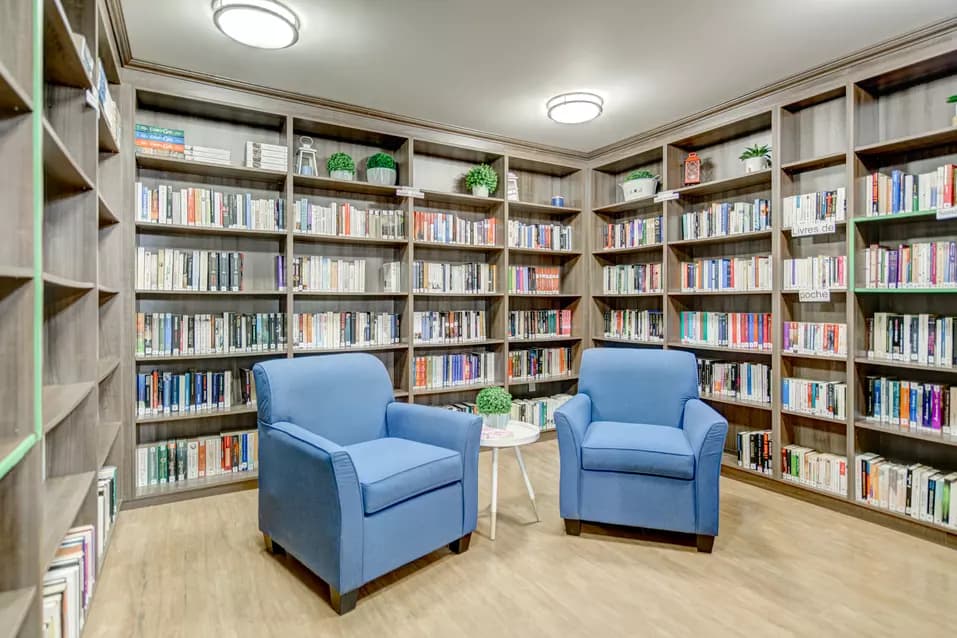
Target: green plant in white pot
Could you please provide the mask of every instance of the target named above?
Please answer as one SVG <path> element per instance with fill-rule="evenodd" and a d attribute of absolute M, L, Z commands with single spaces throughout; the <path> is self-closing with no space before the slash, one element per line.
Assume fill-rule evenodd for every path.
<path fill-rule="evenodd" d="M 656 193 L 660 177 L 647 170 L 635 170 L 628 174 L 621 186 L 625 202 L 652 196 Z"/>
<path fill-rule="evenodd" d="M 341 152 L 336 152 L 331 155 L 327 162 L 327 167 L 329 174 L 333 179 L 347 180 L 352 181 L 355 175 L 355 165 L 353 159 L 348 154 Z"/>
<path fill-rule="evenodd" d="M 368 183 L 390 186 L 395 185 L 397 180 L 396 164 L 394 158 L 389 154 L 382 152 L 378 152 L 371 156 L 366 161 L 366 175 Z"/>
<path fill-rule="evenodd" d="M 739 159 L 744 162 L 746 174 L 761 171 L 770 167 L 771 157 L 771 150 L 769 145 L 758 145 L 756 144 L 746 148 L 744 152 L 740 155 Z"/>
<path fill-rule="evenodd" d="M 465 177 L 465 183 L 472 195 L 480 197 L 487 197 L 496 190 L 498 183 L 498 176 L 491 166 L 485 164 L 481 164 L 470 169 Z"/>
<path fill-rule="evenodd" d="M 508 425 L 512 402 L 512 396 L 503 387 L 490 387 L 482 389 L 478 394 L 476 400 L 478 411 L 484 418 L 486 425 L 503 430 Z"/>

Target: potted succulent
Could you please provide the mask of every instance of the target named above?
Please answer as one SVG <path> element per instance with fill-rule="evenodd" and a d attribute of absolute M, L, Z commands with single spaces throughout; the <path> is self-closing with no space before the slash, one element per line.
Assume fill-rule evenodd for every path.
<path fill-rule="evenodd" d="M 757 172 L 769 168 L 771 150 L 769 145 L 756 145 L 746 148 L 739 158 L 744 162 L 746 173 Z"/>
<path fill-rule="evenodd" d="M 465 181 L 466 187 L 470 190 L 472 195 L 480 197 L 487 197 L 496 190 L 498 183 L 498 177 L 494 170 L 487 164 L 481 164 L 470 169 L 465 177 Z"/>
<path fill-rule="evenodd" d="M 656 193 L 660 177 L 647 170 L 634 170 L 626 176 L 624 182 L 619 186 L 622 188 L 625 201 L 631 201 L 637 199 L 653 196 Z"/>
<path fill-rule="evenodd" d="M 953 95 L 948 98 L 947 102 L 955 105 L 955 114 L 952 120 L 952 125 L 957 127 L 957 95 Z"/>
<path fill-rule="evenodd" d="M 478 411 L 484 418 L 486 425 L 503 430 L 508 425 L 512 402 L 512 396 L 503 387 L 490 387 L 482 389 L 478 394 L 476 400 Z"/>
<path fill-rule="evenodd" d="M 371 156 L 366 161 L 366 174 L 368 183 L 390 186 L 395 185 L 397 179 L 396 164 L 394 158 L 389 154 L 382 152 L 378 152 Z"/>
<path fill-rule="evenodd" d="M 355 165 L 353 159 L 348 154 L 341 152 L 336 152 L 331 155 L 327 162 L 327 168 L 331 178 L 343 180 L 353 180 L 355 175 Z"/>

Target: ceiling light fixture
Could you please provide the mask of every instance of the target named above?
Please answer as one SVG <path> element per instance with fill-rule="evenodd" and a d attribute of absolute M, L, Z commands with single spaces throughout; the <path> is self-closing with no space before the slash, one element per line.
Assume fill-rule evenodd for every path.
<path fill-rule="evenodd" d="M 554 121 L 563 124 L 577 124 L 590 121 L 602 114 L 604 102 L 600 96 L 589 92 L 569 92 L 553 97 L 546 102 L 547 116 Z"/>
<path fill-rule="evenodd" d="M 282 49 L 293 45 L 298 41 L 300 23 L 297 15 L 285 6 L 275 0 L 212 0 L 213 22 L 225 35 L 242 44 L 252 47 L 266 49 Z"/>

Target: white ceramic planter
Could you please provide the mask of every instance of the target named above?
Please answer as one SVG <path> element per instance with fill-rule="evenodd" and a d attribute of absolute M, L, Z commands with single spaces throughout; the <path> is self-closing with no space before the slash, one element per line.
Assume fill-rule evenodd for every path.
<path fill-rule="evenodd" d="M 476 185 L 471 188 L 471 195 L 478 197 L 489 197 L 489 190 L 487 186 L 480 185 Z"/>
<path fill-rule="evenodd" d="M 330 178 L 336 179 L 350 181 L 354 180 L 354 172 L 350 171 L 340 170 L 330 171 Z"/>
<path fill-rule="evenodd" d="M 767 158 L 763 157 L 757 157 L 753 158 L 743 159 L 746 173 L 751 173 L 761 171 L 767 169 L 769 165 Z"/>
<path fill-rule="evenodd" d="M 624 200 L 629 201 L 652 196 L 656 193 L 659 180 L 656 176 L 655 178 L 646 178 L 630 180 L 621 184 Z"/>
<path fill-rule="evenodd" d="M 498 429 L 504 429 L 508 424 L 510 415 L 506 413 L 504 414 L 483 415 L 485 424 L 490 427 Z"/>
<path fill-rule="evenodd" d="M 395 169 L 380 167 L 375 168 L 367 168 L 367 181 L 372 184 L 391 186 L 396 184 L 397 177 L 397 173 Z"/>

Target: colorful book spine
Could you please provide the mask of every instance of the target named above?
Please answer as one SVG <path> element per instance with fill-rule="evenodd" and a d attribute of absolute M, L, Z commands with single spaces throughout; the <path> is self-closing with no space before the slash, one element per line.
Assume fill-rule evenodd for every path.
<path fill-rule="evenodd" d="M 782 479 L 836 494 L 843 495 L 847 493 L 848 470 L 846 456 L 820 452 L 811 448 L 795 445 L 784 445 L 781 449 L 781 461 Z"/>
<path fill-rule="evenodd" d="M 455 353 L 415 356 L 413 363 L 414 388 L 419 389 L 434 389 L 481 384 L 494 384 L 497 356 L 495 352 L 473 352 L 471 353 Z"/>
<path fill-rule="evenodd" d="M 572 336 L 572 310 L 568 309 L 560 310 L 513 310 L 509 312 L 508 324 L 509 330 L 509 337 L 515 339 L 528 339 L 561 337 Z"/>
<path fill-rule="evenodd" d="M 627 221 L 609 223 L 602 227 L 602 247 L 606 249 L 619 249 L 653 245 L 662 243 L 662 225 L 663 217 L 661 215 L 653 217 L 639 218 Z"/>
<path fill-rule="evenodd" d="M 680 262 L 679 267 L 682 292 L 750 291 L 754 290 L 761 291 L 771 289 L 771 257 L 769 255 L 740 258 L 734 257 L 699 259 L 692 262 Z"/>
<path fill-rule="evenodd" d="M 467 219 L 452 213 L 421 211 L 413 211 L 413 238 L 417 241 L 422 241 L 446 244 L 455 244 L 479 246 L 492 246 L 497 244 L 498 222 L 496 218 L 492 217 L 475 220 Z"/>
<path fill-rule="evenodd" d="M 571 347 L 557 347 L 555 348 L 534 348 L 509 352 L 507 364 L 507 376 L 510 381 L 519 381 L 543 379 L 566 376 L 572 373 L 572 364 L 573 360 Z"/>
<path fill-rule="evenodd" d="M 782 221 L 784 228 L 791 228 L 805 224 L 823 221 L 831 221 L 838 222 L 847 220 L 846 201 L 846 190 L 842 187 L 834 190 L 803 194 L 783 198 Z"/>
<path fill-rule="evenodd" d="M 175 313 L 155 313 L 137 312 L 136 317 L 136 357 L 169 357 L 250 352 L 250 353 L 284 351 L 286 342 L 286 318 L 284 313 L 241 313 L 199 314 L 183 315 Z"/>
<path fill-rule="evenodd" d="M 862 409 L 866 420 L 910 430 L 928 432 L 950 436 L 954 433 L 953 424 L 957 418 L 955 402 L 957 394 L 954 387 L 942 384 L 875 376 L 865 376 L 864 383 L 865 400 Z"/>
<path fill-rule="evenodd" d="M 463 310 L 461 311 L 417 311 L 413 313 L 413 337 L 414 343 L 423 344 L 430 344 L 461 343 L 488 339 L 486 310 Z"/>
<path fill-rule="evenodd" d="M 561 266 L 509 266 L 508 275 L 508 289 L 510 293 L 533 294 L 547 295 L 552 294 L 561 294 Z"/>
<path fill-rule="evenodd" d="M 847 329 L 846 324 L 839 323 L 787 321 L 783 323 L 782 347 L 785 352 L 804 354 L 843 356 L 847 354 Z"/>
<path fill-rule="evenodd" d="M 702 397 L 723 397 L 770 404 L 770 366 L 765 364 L 742 362 L 734 362 L 697 358 L 699 392 Z"/>
<path fill-rule="evenodd" d="M 768 475 L 772 475 L 772 465 L 773 444 L 770 430 L 762 430 L 758 431 L 739 431 L 736 436 L 737 450 L 737 465 L 741 467 Z"/>
<path fill-rule="evenodd" d="M 867 346 L 867 357 L 871 359 L 901 361 L 928 366 L 952 368 L 957 364 L 957 354 L 953 345 L 957 339 L 957 317 L 942 317 L 928 313 L 918 314 L 901 314 L 878 312 L 865 320 L 865 342 Z"/>
<path fill-rule="evenodd" d="M 918 242 L 890 247 L 873 244 L 864 250 L 864 271 L 865 288 L 950 288 L 957 287 L 957 241 L 937 241 L 935 242 Z"/>
<path fill-rule="evenodd" d="M 572 251 L 573 247 L 573 227 L 559 224 L 535 223 L 527 223 L 517 220 L 509 220 L 508 225 L 508 244 L 511 247 L 533 249 Z"/>
<path fill-rule="evenodd" d="M 726 347 L 747 350 L 772 350 L 771 313 L 736 313 L 689 311 L 682 311 L 679 315 L 679 339 L 681 343 L 692 345 L 705 345 Z"/>
<path fill-rule="evenodd" d="M 662 311 L 632 309 L 623 309 L 619 310 L 606 310 L 603 315 L 604 331 L 603 335 L 608 338 L 620 339 L 641 342 L 649 342 L 662 343 L 664 338 L 664 319 Z"/>
<path fill-rule="evenodd" d="M 493 264 L 479 263 L 441 263 L 421 261 L 414 261 L 413 266 L 413 291 L 419 293 L 435 293 L 480 294 L 496 292 L 497 266 Z"/>
<path fill-rule="evenodd" d="M 404 240 L 406 236 L 405 211 L 398 209 L 364 209 L 347 202 L 331 202 L 324 206 L 303 198 L 296 201 L 293 213 L 295 232 L 300 234 L 364 238 Z"/>
<path fill-rule="evenodd" d="M 398 344 L 401 340 L 400 315 L 392 313 L 380 313 L 357 311 L 329 311 L 312 313 L 294 313 L 292 326 L 294 349 L 340 349 Z"/>
<path fill-rule="evenodd" d="M 218 411 L 227 411 L 239 405 L 255 405 L 256 396 L 252 373 L 248 368 L 239 370 L 170 372 L 157 370 L 137 374 L 137 414 L 141 417 L 148 417 Z"/>
<path fill-rule="evenodd" d="M 292 259 L 292 285 L 294 290 L 301 291 L 342 292 L 365 292 L 367 283 L 366 259 L 349 259 L 333 258 L 322 256 L 299 256 Z"/>
<path fill-rule="evenodd" d="M 602 277 L 603 293 L 609 295 L 626 294 L 653 294 L 662 292 L 662 263 L 639 263 L 637 264 L 628 264 L 604 266 L 602 270 Z"/>
<path fill-rule="evenodd" d="M 770 200 L 758 199 L 751 202 L 712 203 L 700 211 L 689 211 L 682 214 L 680 220 L 680 240 L 690 240 L 726 236 L 765 231 L 771 228 Z"/>
<path fill-rule="evenodd" d="M 194 438 L 151 442 L 138 445 L 136 452 L 136 487 L 139 491 L 156 485 L 186 482 L 233 473 L 258 471 L 258 430 L 240 430 Z M 170 454 L 169 450 L 176 450 L 175 454 Z"/>
<path fill-rule="evenodd" d="M 783 290 L 847 290 L 847 256 L 818 256 L 783 260 Z"/>
<path fill-rule="evenodd" d="M 838 420 L 844 420 L 846 416 L 846 384 L 841 382 L 828 382 L 809 379 L 785 377 L 782 381 L 782 408 L 789 411 Z"/>

